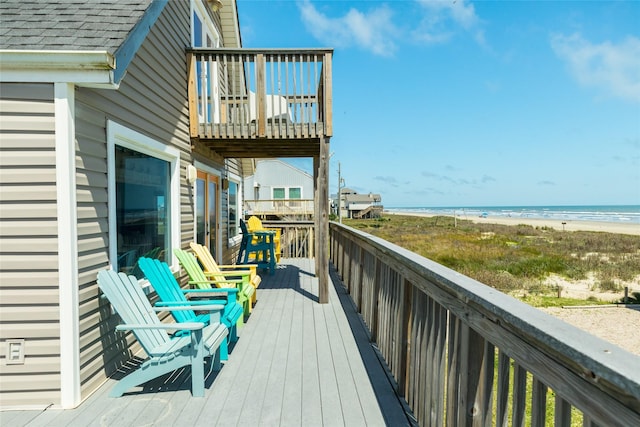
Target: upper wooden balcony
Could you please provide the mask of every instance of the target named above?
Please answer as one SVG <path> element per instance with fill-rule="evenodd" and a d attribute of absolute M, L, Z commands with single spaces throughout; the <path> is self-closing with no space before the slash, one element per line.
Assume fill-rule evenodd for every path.
<path fill-rule="evenodd" d="M 332 49 L 193 49 L 188 52 L 190 128 L 191 137 L 196 145 L 201 144 L 225 157 L 250 158 L 271 157 L 310 157 L 318 155 L 320 141 L 332 137 Z"/>

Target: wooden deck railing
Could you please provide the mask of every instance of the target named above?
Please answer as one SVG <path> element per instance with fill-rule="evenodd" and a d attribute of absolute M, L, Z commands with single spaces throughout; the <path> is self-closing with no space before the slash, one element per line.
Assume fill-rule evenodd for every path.
<path fill-rule="evenodd" d="M 189 81 L 190 124 L 192 138 L 211 139 L 247 139 L 260 138 L 305 139 L 332 136 L 331 62 L 332 50 L 322 49 L 295 50 L 291 49 L 195 49 L 188 51 Z"/>
<path fill-rule="evenodd" d="M 312 221 L 262 221 L 263 226 L 269 228 L 279 228 L 281 231 L 280 243 L 281 241 L 281 255 L 285 258 L 315 258 L 315 248 L 314 244 L 315 234 L 315 223 Z"/>
<path fill-rule="evenodd" d="M 250 215 L 276 215 L 284 217 L 309 217 L 313 215 L 314 211 L 314 199 L 273 199 L 271 200 L 244 200 L 244 211 Z"/>
<path fill-rule="evenodd" d="M 383 240 L 335 223 L 330 223 L 331 258 L 380 351 L 397 382 L 399 395 L 404 396 L 421 426 L 529 425 L 639 426 L 640 420 L 640 358 L 463 275 Z"/>

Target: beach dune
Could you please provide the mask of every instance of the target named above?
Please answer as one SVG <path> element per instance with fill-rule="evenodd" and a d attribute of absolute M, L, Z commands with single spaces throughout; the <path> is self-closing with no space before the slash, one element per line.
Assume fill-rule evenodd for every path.
<path fill-rule="evenodd" d="M 570 220 L 545 219 L 514 217 L 495 217 L 489 216 L 485 217 L 459 216 L 458 214 L 457 218 L 463 220 L 470 220 L 476 223 L 511 225 L 517 225 L 521 224 L 528 225 L 535 227 L 545 227 L 567 231 L 589 231 L 636 235 L 640 235 L 640 225 L 633 223 L 615 222 L 593 221 Z M 391 211 L 385 211 L 385 214 L 429 217 L 438 216 L 437 214 L 413 212 Z M 448 217 L 453 215 L 444 215 Z"/>

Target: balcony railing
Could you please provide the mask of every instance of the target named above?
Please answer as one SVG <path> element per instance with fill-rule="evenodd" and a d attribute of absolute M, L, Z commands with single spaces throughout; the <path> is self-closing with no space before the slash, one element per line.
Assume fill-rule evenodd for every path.
<path fill-rule="evenodd" d="M 244 200 L 244 210 L 246 214 L 262 216 L 273 215 L 282 217 L 286 217 L 290 219 L 297 218 L 308 218 L 312 216 L 314 212 L 314 199 L 271 199 L 267 200 Z"/>
<path fill-rule="evenodd" d="M 297 50 L 289 49 L 195 49 L 188 52 L 189 78 L 190 125 L 192 138 L 209 139 L 309 139 L 332 136 L 331 103 L 331 65 L 332 51 L 325 49 Z"/>
<path fill-rule="evenodd" d="M 263 226 L 271 229 L 276 228 L 280 229 L 281 233 L 280 241 L 281 253 L 282 258 L 315 258 L 315 223 L 312 221 L 262 221 Z"/>
<path fill-rule="evenodd" d="M 399 394 L 405 397 L 420 425 L 442 426 L 486 425 L 627 426 L 640 426 L 640 374 L 638 357 L 493 289 L 400 247 L 350 228 L 330 223 L 331 259 L 371 333 L 371 340 L 376 343 L 397 382 Z"/>

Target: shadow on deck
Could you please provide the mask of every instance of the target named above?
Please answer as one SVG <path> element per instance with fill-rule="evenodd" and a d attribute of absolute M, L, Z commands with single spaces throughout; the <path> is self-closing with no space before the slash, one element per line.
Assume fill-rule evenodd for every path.
<path fill-rule="evenodd" d="M 331 268 L 330 304 L 318 305 L 318 287 L 313 259 L 283 259 L 274 275 L 262 274 L 263 280 L 258 290 L 258 301 L 251 316 L 240 332 L 240 338 L 220 372 L 214 372 L 207 378 L 204 398 L 192 398 L 190 391 L 190 369 L 185 369 L 151 382 L 118 399 L 110 399 L 107 394 L 115 382 L 111 379 L 75 410 L 16 411 L 0 413 L 0 425 L 51 426 L 116 425 L 120 426 L 217 425 L 306 425 L 369 425 L 412 425 L 412 417 L 405 412 L 406 404 L 395 393 L 393 383 L 369 338 L 368 333 L 335 271 Z"/>

